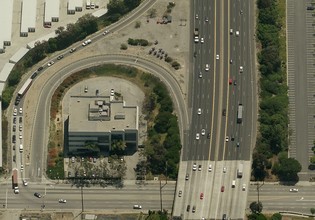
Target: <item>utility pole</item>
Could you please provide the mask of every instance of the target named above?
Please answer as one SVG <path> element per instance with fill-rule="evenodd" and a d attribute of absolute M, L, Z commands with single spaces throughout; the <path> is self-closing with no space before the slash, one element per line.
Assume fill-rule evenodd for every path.
<path fill-rule="evenodd" d="M 160 180 L 160 205 L 161 213 L 163 209 L 162 208 L 162 190 L 161 181 L 161 177 Z"/>
<path fill-rule="evenodd" d="M 166 162 L 166 185 L 167 183 L 167 160 Z"/>
<path fill-rule="evenodd" d="M 260 188 L 264 185 L 264 180 L 263 182 L 260 186 L 259 183 L 260 182 L 257 182 L 257 186 L 258 200 L 258 205 L 260 201 L 259 198 L 259 192 Z"/>

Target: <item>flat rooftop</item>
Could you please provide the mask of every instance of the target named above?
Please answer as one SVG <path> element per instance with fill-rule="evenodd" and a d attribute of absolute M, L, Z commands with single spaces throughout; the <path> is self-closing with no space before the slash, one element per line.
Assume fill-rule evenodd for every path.
<path fill-rule="evenodd" d="M 59 18 L 60 4 L 60 0 L 46 0 L 45 3 L 45 16 L 44 21 L 47 22 L 51 22 L 52 20 L 52 18 Z"/>
<path fill-rule="evenodd" d="M 110 97 L 88 97 L 80 96 L 82 97 L 74 96 L 76 97 L 71 96 L 69 104 L 69 132 L 109 132 L 115 130 L 119 131 L 123 131 L 126 129 L 138 129 L 138 106 L 125 106 L 125 103 L 123 101 L 115 102 L 110 102 Z M 92 106 L 94 108 L 98 106 L 93 106 L 96 101 L 108 103 L 109 105 L 108 111 L 106 106 L 104 109 L 106 111 L 100 111 L 99 114 L 105 116 L 103 117 L 109 116 L 109 120 L 102 119 L 98 120 L 89 121 L 90 111 L 89 111 Z"/>
<path fill-rule="evenodd" d="M 24 33 L 28 32 L 29 27 L 30 28 L 34 28 L 35 30 L 36 22 L 36 14 L 37 4 L 37 0 L 23 0 L 22 3 L 22 13 L 21 28 L 21 32 Z"/>
<path fill-rule="evenodd" d="M 1 44 L 6 41 L 7 42 L 11 42 L 12 24 L 13 6 L 13 0 L 1 0 L 0 15 L 0 28 L 1 32 L 0 37 L 0 44 Z"/>
<path fill-rule="evenodd" d="M 83 3 L 82 4 L 82 0 L 69 0 L 68 3 L 68 10 L 75 10 L 76 7 L 82 7 Z"/>

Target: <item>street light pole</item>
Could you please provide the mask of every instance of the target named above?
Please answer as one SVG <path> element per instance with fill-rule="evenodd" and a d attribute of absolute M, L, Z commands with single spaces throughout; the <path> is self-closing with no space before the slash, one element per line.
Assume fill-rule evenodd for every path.
<path fill-rule="evenodd" d="M 257 186 L 258 200 L 258 205 L 260 201 L 259 198 L 259 192 L 260 188 L 264 185 L 264 179 L 263 182 L 260 186 L 259 183 L 260 182 L 257 182 Z"/>
<path fill-rule="evenodd" d="M 161 177 L 160 180 L 160 205 L 161 213 L 163 209 L 162 208 L 162 190 L 161 181 Z"/>

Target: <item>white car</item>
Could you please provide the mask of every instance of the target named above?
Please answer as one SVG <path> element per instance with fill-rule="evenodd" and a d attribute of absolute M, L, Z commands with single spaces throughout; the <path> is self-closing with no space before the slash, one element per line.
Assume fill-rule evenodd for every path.
<path fill-rule="evenodd" d="M 13 114 L 13 116 L 17 116 L 17 109 L 15 107 Z"/>
<path fill-rule="evenodd" d="M 298 189 L 296 188 L 292 188 L 291 187 L 290 192 L 298 192 Z"/>
<path fill-rule="evenodd" d="M 103 33 L 104 36 L 110 32 L 107 30 L 104 32 Z"/>
<path fill-rule="evenodd" d="M 230 34 L 233 35 L 233 29 L 230 29 Z"/>
<path fill-rule="evenodd" d="M 206 64 L 205 67 L 205 71 L 209 71 L 209 64 Z"/>
<path fill-rule="evenodd" d="M 204 43 L 204 38 L 200 38 L 200 42 L 203 43 Z"/>
<path fill-rule="evenodd" d="M 198 115 L 201 115 L 201 108 L 198 108 Z"/>
<path fill-rule="evenodd" d="M 226 173 L 226 167 L 223 168 L 223 173 Z"/>
<path fill-rule="evenodd" d="M 24 186 L 27 186 L 28 184 L 29 183 L 25 180 L 22 180 Z"/>
<path fill-rule="evenodd" d="M 21 165 L 21 171 L 24 170 L 24 165 Z"/>
<path fill-rule="evenodd" d="M 197 170 L 197 166 L 195 162 L 193 165 L 193 171 L 196 171 Z"/>
<path fill-rule="evenodd" d="M 196 14 L 195 17 L 197 20 L 199 18 L 198 14 Z"/>
<path fill-rule="evenodd" d="M 218 61 L 219 59 L 219 55 L 217 53 L 216 58 Z"/>
<path fill-rule="evenodd" d="M 240 73 L 244 72 L 243 71 L 243 66 L 240 66 Z"/>
<path fill-rule="evenodd" d="M 22 131 L 22 125 L 19 125 L 19 131 Z"/>
<path fill-rule="evenodd" d="M 23 112 L 23 110 L 21 106 L 19 109 L 19 113 L 22 114 Z"/>
<path fill-rule="evenodd" d="M 228 142 L 229 140 L 229 136 L 226 136 L 225 141 Z"/>
<path fill-rule="evenodd" d="M 54 63 L 54 61 L 50 61 L 47 65 L 49 67 L 53 65 Z"/>
<path fill-rule="evenodd" d="M 59 203 L 65 203 L 68 202 L 64 199 L 59 199 Z"/>
<path fill-rule="evenodd" d="M 20 132 L 19 137 L 21 140 L 22 138 L 22 132 Z"/>
<path fill-rule="evenodd" d="M 201 131 L 201 135 L 203 135 L 204 137 L 205 133 L 205 129 L 202 129 Z"/>
<path fill-rule="evenodd" d="M 210 163 L 208 170 L 210 173 L 212 170 L 212 165 Z"/>
<path fill-rule="evenodd" d="M 236 36 L 239 36 L 239 31 L 236 31 Z"/>
<path fill-rule="evenodd" d="M 243 184 L 242 189 L 242 191 L 245 191 L 246 189 L 246 184 Z"/>
<path fill-rule="evenodd" d="M 199 78 L 202 78 L 202 72 L 199 73 Z"/>
<path fill-rule="evenodd" d="M 113 96 L 114 96 L 115 92 L 114 94 L 114 89 L 111 89 L 110 95 Z"/>
<path fill-rule="evenodd" d="M 196 140 L 199 140 L 200 138 L 200 134 L 198 133 L 196 133 Z"/>

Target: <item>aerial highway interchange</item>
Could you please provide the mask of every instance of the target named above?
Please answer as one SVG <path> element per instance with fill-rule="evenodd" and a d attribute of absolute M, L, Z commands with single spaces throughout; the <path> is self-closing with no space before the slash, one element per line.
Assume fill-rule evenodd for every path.
<path fill-rule="evenodd" d="M 36 108 L 34 124 L 30 132 L 32 146 L 44 146 L 47 141 L 48 131 L 41 136 L 43 128 L 47 127 L 49 98 L 62 79 L 74 72 L 101 63 L 108 63 L 112 62 L 133 65 L 145 69 L 161 77 L 162 81 L 171 89 L 175 107 L 178 113 L 183 143 L 179 172 L 177 183 L 170 182 L 162 189 L 164 208 L 168 210 L 173 210 L 172 216 L 179 216 L 183 219 L 243 219 L 248 205 L 248 200 L 255 201 L 257 190 L 255 185 L 250 185 L 251 155 L 256 141 L 257 119 L 257 79 L 255 41 L 255 16 L 254 12 L 255 4 L 252 0 L 223 1 L 217 0 L 210 1 L 204 0 L 191 1 L 190 24 L 190 45 L 189 90 L 187 103 L 182 99 L 180 87 L 173 77 L 166 71 L 158 65 L 136 56 L 107 55 L 84 59 L 63 68 L 51 77 L 45 84 L 38 96 L 39 101 Z M 45 149 L 33 147 L 30 153 L 32 160 L 26 171 L 22 172 L 22 178 L 27 178 L 30 183 L 28 188 L 22 188 L 20 200 L 16 200 L 17 196 L 12 193 L 10 181 L 3 183 L 0 192 L 0 204 L 9 209 L 36 209 L 45 204 L 48 209 L 77 209 L 81 204 L 81 190 L 65 184 L 53 185 L 45 180 L 44 175 L 46 164 Z M 141 187 L 127 184 L 125 188 L 117 189 L 109 188 L 105 189 L 94 187 L 84 190 L 84 200 L 91 201 L 84 206 L 88 209 L 109 209 L 131 209 L 131 204 L 135 204 L 142 200 L 144 209 L 159 209 L 161 200 L 159 185 L 151 184 Z M 269 210 L 285 209 L 284 207 L 275 205 L 273 196 L 274 192 L 279 192 L 278 199 L 293 198 L 292 204 L 301 204 L 299 210 L 313 201 L 313 197 L 309 195 L 310 189 L 306 187 L 295 194 L 290 193 L 288 189 L 280 186 L 265 185 L 261 190 L 261 201 L 265 201 Z M 139 15 L 149 9 L 150 5 L 146 3 L 130 15 L 130 20 L 125 19 L 106 29 L 111 32 L 118 31 L 127 25 Z M 65 204 L 56 203 L 60 195 L 68 194 L 73 202 Z M 33 191 L 40 191 L 44 197 L 33 203 Z M 93 42 L 105 37 L 100 33 L 92 37 Z M 16 167 L 21 167 L 23 160 L 17 155 Z M 237 175 L 242 166 L 242 176 Z M 195 33 L 197 27 L 198 33 L 198 42 Z M 100 192 L 105 193 L 108 197 L 101 196 Z M 144 195 L 138 196 L 143 191 Z M 22 107 L 23 101 L 18 107 Z"/>

